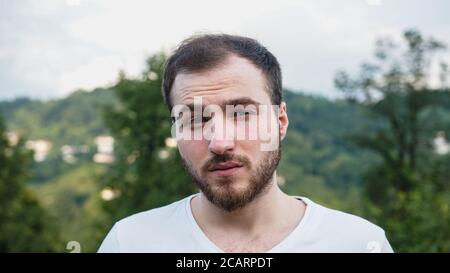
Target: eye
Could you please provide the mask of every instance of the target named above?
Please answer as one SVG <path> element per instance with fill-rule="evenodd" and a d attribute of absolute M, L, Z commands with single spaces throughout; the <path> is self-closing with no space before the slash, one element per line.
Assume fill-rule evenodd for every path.
<path fill-rule="evenodd" d="M 234 113 L 234 118 L 244 117 L 247 118 L 251 115 L 255 115 L 256 113 L 256 112 L 252 110 L 248 110 L 249 109 L 245 110 L 236 110 Z"/>
<path fill-rule="evenodd" d="M 250 114 L 246 111 L 241 111 L 237 110 L 239 111 L 235 111 L 234 116 L 237 117 L 247 116 Z"/>
<path fill-rule="evenodd" d="M 212 118 L 208 117 L 204 117 L 200 115 L 198 116 L 193 116 L 190 120 L 191 128 L 202 126 L 206 123 Z"/>
<path fill-rule="evenodd" d="M 191 121 L 190 119 L 191 124 L 201 124 L 203 121 L 203 117 L 201 116 L 195 116 L 191 118 Z"/>

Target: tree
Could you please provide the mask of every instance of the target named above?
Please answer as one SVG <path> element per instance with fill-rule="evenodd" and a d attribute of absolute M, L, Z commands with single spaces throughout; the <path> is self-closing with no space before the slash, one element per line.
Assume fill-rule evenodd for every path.
<path fill-rule="evenodd" d="M 171 122 L 170 114 L 165 105 L 161 93 L 161 82 L 163 66 L 165 59 L 165 54 L 156 54 L 147 59 L 147 68 L 143 71 L 141 79 L 128 79 L 123 72 L 113 89 L 119 101 L 119 107 L 110 106 L 105 109 L 105 122 L 115 140 L 115 162 L 109 169 L 104 183 L 105 187 L 114 193 L 115 198 L 104 203 L 105 210 L 111 216 L 113 221 L 137 212 L 165 205 L 194 192 L 195 188 L 184 172 L 177 149 L 166 143 L 170 137 Z"/>
<path fill-rule="evenodd" d="M 26 183 L 29 179 L 29 171 L 32 154 L 23 146 L 23 139 L 16 144 L 12 145 L 6 135 L 6 129 L 0 116 L 0 252 L 54 252 L 58 250 L 62 250 L 64 246 L 61 243 L 58 229 L 54 221 L 41 206 L 34 194 L 26 187 Z"/>
<path fill-rule="evenodd" d="M 432 38 L 425 39 L 417 30 L 406 30 L 403 35 L 404 45 L 395 44 L 389 37 L 376 41 L 375 62 L 362 64 L 359 76 L 352 78 L 345 72 L 338 72 L 335 78 L 335 86 L 341 90 L 349 101 L 362 105 L 373 119 L 381 120 L 379 128 L 354 135 L 353 140 L 362 147 L 372 150 L 382 158 L 382 163 L 372 167 L 365 175 L 365 193 L 368 199 L 367 212 L 381 224 L 386 226 L 395 247 L 401 251 L 450 251 L 450 246 L 448 242 L 450 238 L 448 210 L 443 202 L 448 195 L 448 179 L 435 174 L 439 168 L 430 164 L 435 156 L 430 148 L 430 132 L 424 131 L 428 121 L 422 117 L 426 110 L 441 103 L 443 97 L 449 97 L 450 93 L 446 89 L 448 72 L 446 63 L 438 61 L 439 53 L 446 49 L 444 44 Z M 431 84 L 433 78 L 439 78 L 440 84 L 438 88 L 433 88 Z M 437 128 L 448 128 L 449 124 L 437 124 Z M 436 67 L 439 73 L 432 73 Z M 445 184 L 443 189 L 436 186 Z M 446 240 L 442 241 L 441 234 Z"/>

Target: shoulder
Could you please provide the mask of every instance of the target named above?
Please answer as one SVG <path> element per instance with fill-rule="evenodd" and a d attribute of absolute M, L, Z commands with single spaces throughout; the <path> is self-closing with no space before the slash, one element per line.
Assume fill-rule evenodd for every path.
<path fill-rule="evenodd" d="M 185 208 L 186 197 L 184 199 L 174 202 L 165 206 L 160 207 L 137 213 L 122 219 L 115 224 L 115 228 L 119 231 L 136 231 L 140 229 L 156 228 L 160 227 L 164 227 L 171 222 L 179 220 L 178 218 Z"/>
<path fill-rule="evenodd" d="M 115 223 L 100 247 L 99 252 L 153 252 L 160 249 L 164 249 L 164 245 L 178 239 L 179 236 L 184 236 L 183 231 L 183 226 L 185 226 L 186 216 L 186 204 L 190 197 L 187 197 L 183 199 L 162 207 L 152 209 L 129 216 Z"/>
<path fill-rule="evenodd" d="M 389 251 L 391 248 L 386 238 L 385 231 L 379 226 L 359 216 L 323 206 L 314 202 L 307 198 L 301 197 L 310 207 L 312 216 L 309 222 L 312 229 L 324 240 L 329 242 L 333 242 L 337 245 L 344 246 L 348 246 L 351 251 L 355 250 L 368 251 L 372 250 Z"/>

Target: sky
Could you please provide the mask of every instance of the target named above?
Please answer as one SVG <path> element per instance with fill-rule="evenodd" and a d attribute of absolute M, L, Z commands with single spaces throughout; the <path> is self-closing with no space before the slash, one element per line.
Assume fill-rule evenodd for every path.
<path fill-rule="evenodd" d="M 337 70 L 355 71 L 360 64 L 371 57 L 375 40 L 379 37 L 390 36 L 397 39 L 405 29 L 416 28 L 426 36 L 432 36 L 450 45 L 450 0 L 305 0 L 229 0 L 225 1 L 205 0 L 158 0 L 0 0 L 0 100 L 8 100 L 24 96 L 42 99 L 61 98 L 78 89 L 89 89 L 113 85 L 120 69 L 130 76 L 138 75 L 144 67 L 146 57 L 161 50 L 169 52 L 184 39 L 198 32 L 218 32 L 248 36 L 256 39 L 268 48 L 278 59 L 282 68 L 284 87 L 312 94 L 336 98 L 340 93 L 333 87 L 333 78 Z"/>

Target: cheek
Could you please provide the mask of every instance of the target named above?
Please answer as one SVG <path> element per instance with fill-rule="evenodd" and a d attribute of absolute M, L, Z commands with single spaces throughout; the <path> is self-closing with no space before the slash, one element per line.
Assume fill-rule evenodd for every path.
<path fill-rule="evenodd" d="M 240 140 L 242 141 L 237 141 L 236 146 L 239 148 L 236 150 L 236 154 L 246 156 L 250 161 L 253 167 L 262 159 L 261 144 L 262 143 L 258 140 L 254 141 L 248 140 Z"/>
<path fill-rule="evenodd" d="M 246 140 L 251 142 L 255 144 L 259 144 L 269 142 L 273 139 L 279 137 L 279 126 L 278 121 L 274 115 L 267 116 L 262 115 L 258 116 L 252 116 L 244 123 L 236 123 L 235 134 L 237 136 L 237 140 Z"/>
<path fill-rule="evenodd" d="M 259 143 L 261 140 L 259 130 L 259 123 L 258 116 L 256 115 L 250 115 L 247 120 L 241 119 L 235 122 L 234 129 L 234 136 L 237 141 L 242 141 L 240 142 L 246 141 L 250 143 Z"/>
<path fill-rule="evenodd" d="M 207 145 L 208 144 L 203 141 L 197 141 L 193 140 L 187 141 L 181 140 L 178 144 L 179 151 L 181 156 L 195 166 L 197 165 L 199 160 L 202 160 L 207 154 Z"/>

